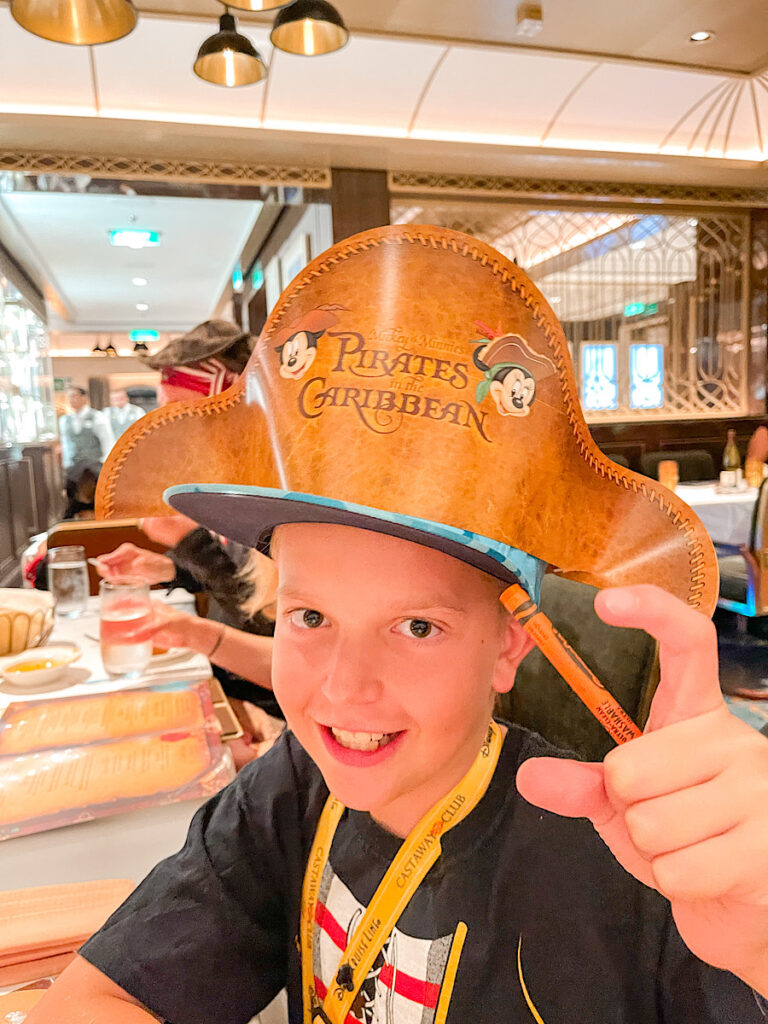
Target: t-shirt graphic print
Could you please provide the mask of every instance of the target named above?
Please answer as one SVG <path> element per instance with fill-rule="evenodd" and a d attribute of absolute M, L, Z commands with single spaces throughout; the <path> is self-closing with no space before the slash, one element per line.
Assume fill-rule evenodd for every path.
<path fill-rule="evenodd" d="M 449 986 L 444 984 L 451 948 L 457 945 L 452 934 L 432 940 L 413 937 L 394 927 L 356 996 L 347 1019 L 347 1024 L 435 1024 L 438 1004 L 444 1016 L 450 997 Z M 313 945 L 313 966 L 315 990 L 320 998 L 324 999 L 328 988 L 335 978 L 340 959 L 366 910 L 327 862 L 321 881 L 316 912 Z"/>

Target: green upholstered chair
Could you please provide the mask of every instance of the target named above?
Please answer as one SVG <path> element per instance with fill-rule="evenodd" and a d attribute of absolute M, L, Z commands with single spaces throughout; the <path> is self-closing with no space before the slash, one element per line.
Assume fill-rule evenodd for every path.
<path fill-rule="evenodd" d="M 680 482 L 711 480 L 715 478 L 716 474 L 714 459 L 708 451 L 692 449 L 649 452 L 642 454 L 640 458 L 641 472 L 645 475 L 658 480 L 658 466 L 661 461 L 675 460 L 678 464 Z"/>
<path fill-rule="evenodd" d="M 543 580 L 540 608 L 639 726 L 643 726 L 647 718 L 653 693 L 658 681 L 657 642 L 642 631 L 608 626 L 596 615 L 593 605 L 596 588 L 549 574 Z M 538 650 L 534 649 L 521 663 L 513 690 L 498 697 L 497 714 L 538 732 L 553 744 L 590 760 L 601 759 L 616 744 Z"/>

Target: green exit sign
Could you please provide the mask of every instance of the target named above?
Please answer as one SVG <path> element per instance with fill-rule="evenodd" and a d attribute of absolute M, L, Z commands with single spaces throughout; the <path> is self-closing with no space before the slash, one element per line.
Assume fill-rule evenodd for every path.
<path fill-rule="evenodd" d="M 647 304 L 636 302 L 627 304 L 624 308 L 623 312 L 624 318 L 630 318 L 642 315 L 650 315 L 658 312 L 658 303 Z"/>

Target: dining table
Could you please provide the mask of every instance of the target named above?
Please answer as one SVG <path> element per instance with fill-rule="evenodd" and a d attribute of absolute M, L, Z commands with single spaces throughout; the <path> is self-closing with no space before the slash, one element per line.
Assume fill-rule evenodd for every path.
<path fill-rule="evenodd" d="M 722 489 L 717 481 L 679 483 L 675 489 L 675 494 L 694 510 L 707 531 L 713 543 L 721 545 L 738 546 L 748 544 L 750 540 L 752 519 L 759 489 L 746 486 L 736 489 Z"/>

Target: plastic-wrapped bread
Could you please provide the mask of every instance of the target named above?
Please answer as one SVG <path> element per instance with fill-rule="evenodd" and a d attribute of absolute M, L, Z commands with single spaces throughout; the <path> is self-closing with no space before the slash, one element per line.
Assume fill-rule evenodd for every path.
<path fill-rule="evenodd" d="M 185 689 L 152 688 L 45 701 L 16 702 L 9 705 L 0 720 L 0 755 L 19 754 L 48 748 L 80 745 L 107 739 L 144 735 L 173 730 L 184 730 L 202 728 L 208 715 L 213 722 L 213 710 L 207 685 L 199 684 Z"/>
<path fill-rule="evenodd" d="M 160 801 L 215 792 L 225 784 L 231 775 L 228 764 L 223 763 L 220 740 L 201 730 L 190 732 L 137 738 L 65 749 L 43 751 L 0 759 L 0 838 L 34 831 L 154 802 L 146 798 L 161 797 Z M 221 770 L 202 780 L 204 785 L 189 793 L 182 792 L 218 765 Z"/>

